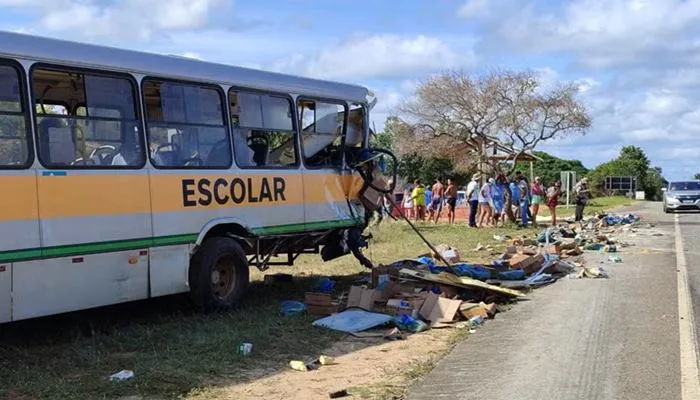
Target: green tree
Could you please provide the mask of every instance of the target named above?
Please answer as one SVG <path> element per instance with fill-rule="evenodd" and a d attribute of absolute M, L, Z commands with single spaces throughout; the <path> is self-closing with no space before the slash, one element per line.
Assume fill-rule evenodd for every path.
<path fill-rule="evenodd" d="M 700 180 L 700 173 L 696 173 L 693 178 L 695 180 Z"/>
<path fill-rule="evenodd" d="M 385 123 L 384 132 L 378 132 L 372 137 L 371 142 L 372 146 L 385 149 L 394 152 L 398 157 L 397 175 L 405 181 L 412 181 L 419 178 L 426 185 L 431 184 L 435 179 L 439 177 L 444 179 L 449 178 L 453 179 L 458 185 L 463 185 L 467 183 L 467 173 L 458 169 L 454 161 L 448 157 L 439 157 L 427 152 L 421 152 L 417 150 L 405 151 L 396 148 L 401 144 L 398 139 L 401 131 L 407 129 L 408 125 L 396 117 L 388 117 Z"/>
<path fill-rule="evenodd" d="M 447 158 L 423 157 L 416 154 L 408 154 L 400 158 L 399 165 L 397 172 L 400 177 L 408 181 L 412 181 L 419 178 L 424 185 L 431 185 L 436 178 L 440 178 L 444 181 L 448 178 L 452 179 L 458 187 L 468 184 L 468 174 L 462 172 L 456 171 L 453 161 Z"/>
<path fill-rule="evenodd" d="M 648 168 L 643 185 L 645 194 L 645 198 L 649 200 L 661 200 L 663 196 L 661 189 L 667 185 L 666 181 L 663 177 L 661 168 L 658 167 Z"/>
<path fill-rule="evenodd" d="M 642 149 L 636 146 L 624 146 L 621 150 L 620 155 L 615 159 L 605 163 L 601 164 L 589 173 L 588 176 L 594 192 L 601 193 L 604 188 L 604 181 L 607 176 L 631 176 L 636 178 L 637 182 L 637 190 L 645 191 L 645 198 L 651 200 L 657 200 L 661 198 L 661 189 L 666 181 L 663 177 L 661 168 L 651 166 L 648 158 Z"/>
<path fill-rule="evenodd" d="M 551 185 L 555 182 L 560 180 L 562 171 L 575 171 L 577 177 L 583 177 L 590 171 L 578 160 L 567 160 L 556 157 L 545 152 L 536 151 L 532 153 L 542 160 L 533 162 L 533 169 L 534 175 L 540 177 L 542 181 L 546 185 Z M 529 164 L 517 164 L 514 170 L 520 171 L 528 177 L 530 173 Z"/>

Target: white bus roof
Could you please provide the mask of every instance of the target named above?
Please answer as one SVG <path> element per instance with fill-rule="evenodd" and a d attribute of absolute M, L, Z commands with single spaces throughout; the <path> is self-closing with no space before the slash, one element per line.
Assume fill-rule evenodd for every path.
<path fill-rule="evenodd" d="M 75 42 L 10 32 L 0 31 L 0 57 L 20 58 L 57 64 L 143 74 L 169 78 L 224 84 L 271 91 L 329 98 L 354 102 L 366 103 L 369 91 L 363 86 L 308 78 L 203 61 L 183 57 L 162 55 L 157 54 Z"/>

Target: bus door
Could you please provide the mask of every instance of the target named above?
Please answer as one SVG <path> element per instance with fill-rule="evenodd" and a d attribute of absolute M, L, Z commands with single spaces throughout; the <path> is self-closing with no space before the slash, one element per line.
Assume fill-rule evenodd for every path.
<path fill-rule="evenodd" d="M 299 98 L 297 105 L 301 131 L 302 153 L 305 165 L 304 178 L 304 188 L 306 223 L 306 230 L 316 230 L 355 225 L 364 218 L 364 211 L 359 198 L 359 191 L 363 185 L 358 174 L 352 170 L 344 167 L 343 162 L 344 158 L 343 145 L 361 147 L 362 143 L 362 134 L 357 134 L 362 128 L 348 126 L 348 108 L 345 102 Z"/>
<path fill-rule="evenodd" d="M 0 322 L 12 321 L 12 280 L 13 268 L 23 268 L 22 261 L 37 257 L 40 253 L 36 171 L 30 167 L 33 161 L 29 120 L 27 106 L 24 73 L 21 66 L 7 60 L 0 60 L 0 185 L 3 189 L 0 198 Z"/>
<path fill-rule="evenodd" d="M 148 251 L 151 241 L 151 223 L 147 173 L 144 168 L 145 156 L 137 107 L 136 83 L 130 76 L 41 65 L 35 65 L 31 70 L 30 79 L 35 107 L 35 124 L 38 159 L 41 165 L 37 172 L 40 223 L 42 248 L 40 259 L 28 262 L 14 273 L 14 319 L 28 318 L 146 298 L 148 294 Z"/>

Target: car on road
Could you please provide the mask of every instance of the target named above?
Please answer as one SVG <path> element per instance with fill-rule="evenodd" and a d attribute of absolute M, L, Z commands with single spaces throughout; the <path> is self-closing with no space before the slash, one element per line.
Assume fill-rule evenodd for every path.
<path fill-rule="evenodd" d="M 700 181 L 678 181 L 674 182 L 670 182 L 667 188 L 662 189 L 663 191 L 663 209 L 665 213 L 680 210 L 700 210 Z"/>

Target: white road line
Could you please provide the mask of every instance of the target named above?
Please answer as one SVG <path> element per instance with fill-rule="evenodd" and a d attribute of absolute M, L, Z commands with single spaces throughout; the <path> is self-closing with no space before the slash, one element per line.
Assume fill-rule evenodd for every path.
<path fill-rule="evenodd" d="M 694 321 L 686 263 L 679 221 L 679 217 L 676 213 L 674 217 L 675 223 L 675 235 L 677 270 L 678 313 L 679 321 L 680 343 L 681 383 L 681 398 L 684 400 L 695 400 L 700 399 L 700 376 L 698 365 L 697 341 L 696 341 Z"/>

